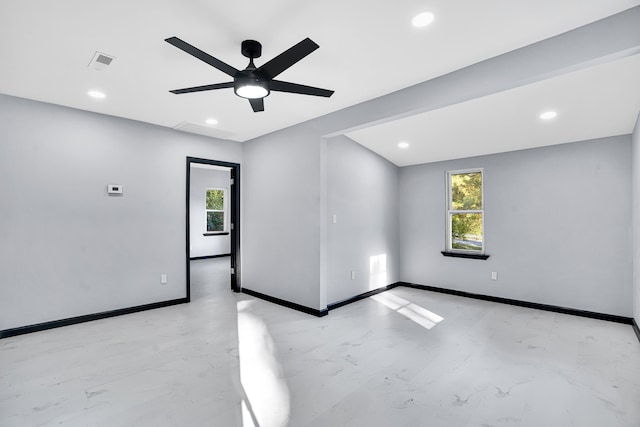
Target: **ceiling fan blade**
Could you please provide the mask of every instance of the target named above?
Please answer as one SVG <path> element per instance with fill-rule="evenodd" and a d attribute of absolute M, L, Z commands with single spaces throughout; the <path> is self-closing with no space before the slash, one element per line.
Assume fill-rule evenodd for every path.
<path fill-rule="evenodd" d="M 326 97 L 330 97 L 334 92 L 333 90 L 329 90 L 315 87 L 298 84 L 276 80 L 272 80 L 270 83 L 270 90 L 273 91 L 286 92 L 300 94 L 319 96 Z"/>
<path fill-rule="evenodd" d="M 226 88 L 230 88 L 234 87 L 234 82 L 223 82 L 225 83 L 220 83 L 208 85 L 186 88 L 182 89 L 170 90 L 171 93 L 178 94 L 197 92 Z"/>
<path fill-rule="evenodd" d="M 249 101 L 251 105 L 254 112 L 259 112 L 264 111 L 264 99 L 262 98 L 255 98 L 253 99 L 249 99 Z"/>
<path fill-rule="evenodd" d="M 239 70 L 208 54 L 184 41 L 176 37 L 172 37 L 165 39 L 165 41 L 206 63 L 233 77 Z"/>
<path fill-rule="evenodd" d="M 273 78 L 281 73 L 320 47 L 310 39 L 307 38 L 292 47 L 269 61 L 257 69 L 266 73 L 269 77 Z"/>

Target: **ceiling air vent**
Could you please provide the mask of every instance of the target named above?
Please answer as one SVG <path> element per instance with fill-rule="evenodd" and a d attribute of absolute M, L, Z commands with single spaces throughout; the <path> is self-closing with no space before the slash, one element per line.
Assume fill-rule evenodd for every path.
<path fill-rule="evenodd" d="M 88 66 L 89 67 L 99 71 L 103 70 L 109 66 L 115 58 L 115 57 L 96 51 Z"/>
<path fill-rule="evenodd" d="M 222 139 L 230 139 L 233 135 L 232 133 L 224 131 L 211 127 L 190 123 L 185 121 L 181 123 L 174 127 L 175 130 L 207 136 Z"/>

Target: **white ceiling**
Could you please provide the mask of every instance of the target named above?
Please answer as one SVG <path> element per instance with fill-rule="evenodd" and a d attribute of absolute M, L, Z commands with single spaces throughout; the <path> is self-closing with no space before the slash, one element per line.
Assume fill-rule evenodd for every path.
<path fill-rule="evenodd" d="M 499 93 L 349 133 L 347 136 L 400 166 L 431 162 L 538 147 L 631 133 L 640 110 L 640 54 L 630 57 Z M 538 116 L 545 111 L 555 111 L 558 115 L 550 120 L 543 120 Z M 409 147 L 403 150 L 398 147 L 399 142 L 409 142 Z"/>
<path fill-rule="evenodd" d="M 242 142 L 404 88 L 592 22 L 640 4 L 640 0 L 487 0 L 483 1 L 407 0 L 400 2 L 369 0 L 306 2 L 291 0 L 224 2 L 197 0 L 151 0 L 90 2 L 85 0 L 3 0 L 0 5 L 0 93 L 138 120 L 172 128 L 187 123 L 191 130 Z M 534 135 L 543 135 L 550 144 L 632 131 L 629 117 L 638 112 L 637 59 L 631 58 L 468 102 L 348 135 L 399 165 L 432 161 L 529 147 Z M 253 113 L 247 101 L 234 96 L 232 89 L 181 95 L 170 94 L 168 90 L 231 80 L 228 76 L 163 41 L 175 35 L 237 68 L 245 68 L 247 61 L 239 51 L 243 39 L 256 39 L 263 44 L 263 57 L 255 62 L 258 66 L 309 36 L 321 47 L 278 77 L 282 80 L 336 90 L 330 99 L 275 92 L 265 99 L 265 112 Z M 432 26 L 415 30 L 409 22 L 417 12 L 430 10 L 437 16 Z M 97 50 L 117 58 L 102 72 L 87 66 Z M 539 124 L 536 114 L 548 107 L 558 108 L 559 116 L 553 123 Z M 105 91 L 107 98 L 95 101 L 86 95 L 91 88 Z M 411 147 L 400 154 L 395 146 L 400 139 L 410 139 Z M 596 127 L 593 113 L 608 126 Z M 219 120 L 216 126 L 205 125 L 207 117 Z M 453 126 L 464 119 L 470 126 Z M 636 93 L 623 90 L 628 83 Z M 597 89 L 611 83 L 611 90 Z"/>

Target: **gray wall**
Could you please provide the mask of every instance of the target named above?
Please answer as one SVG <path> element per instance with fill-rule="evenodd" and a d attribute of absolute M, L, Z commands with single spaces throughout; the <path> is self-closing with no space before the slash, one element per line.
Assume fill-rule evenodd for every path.
<path fill-rule="evenodd" d="M 6 96 L 0 94 L 0 198 L 2 202 L 0 232 L 0 329 L 9 328 L 185 297 L 185 204 L 186 156 L 192 156 L 240 163 L 242 145 L 183 133 L 147 124 Z M 123 197 L 107 196 L 106 184 L 121 184 L 125 188 Z M 168 274 L 168 284 L 161 285 L 159 276 Z"/>
<path fill-rule="evenodd" d="M 632 277 L 631 202 L 631 143 L 629 135 L 584 142 L 401 168 L 400 173 L 400 233 L 401 277 L 403 281 L 502 297 L 625 316 L 631 316 Z M 491 256 L 487 261 L 443 257 L 440 252 L 445 248 L 445 170 L 484 168 L 486 252 Z M 491 271 L 498 271 L 498 281 L 490 280 Z"/>
<path fill-rule="evenodd" d="M 633 165 L 632 184 L 632 190 L 633 208 L 632 212 L 633 230 L 633 315 L 637 324 L 640 325 L 640 116 L 639 114 L 632 136 L 632 161 Z"/>
<path fill-rule="evenodd" d="M 399 276 L 398 262 L 397 167 L 344 136 L 325 141 L 303 124 L 244 143 L 243 158 L 243 252 L 242 286 L 266 294 L 315 309 L 324 309 L 328 303 L 339 301 L 371 290 L 370 263 L 372 256 L 386 255 L 386 272 L 378 272 L 378 277 L 387 273 L 374 287 L 380 287 L 397 281 Z M 338 215 L 338 224 L 332 224 L 332 214 Z M 351 280 L 350 271 L 356 271 L 355 280 Z"/>
<path fill-rule="evenodd" d="M 327 216 L 327 303 L 334 303 L 399 281 L 398 254 L 398 167 L 346 137 L 336 137 L 328 141 L 327 150 Z M 386 268 L 376 268 L 376 261 L 380 259 L 383 254 L 386 261 Z M 338 221 L 333 225 L 332 217 L 335 213 Z M 355 279 L 351 280 L 351 271 L 355 271 Z"/>
<path fill-rule="evenodd" d="M 242 287 L 315 309 L 320 309 L 327 305 L 321 298 L 321 269 L 320 265 L 321 241 L 320 219 L 321 215 L 320 193 L 322 140 L 309 132 L 303 124 L 243 143 L 242 190 Z"/>
<path fill-rule="evenodd" d="M 226 254 L 230 254 L 230 235 L 214 235 L 204 236 L 203 233 L 206 233 L 206 190 L 210 188 L 219 188 L 226 189 L 227 204 L 231 196 L 229 192 L 230 184 L 230 171 L 215 170 L 197 167 L 192 164 L 190 178 L 190 257 L 197 257 Z M 225 228 L 229 231 L 230 217 L 230 212 L 227 207 L 227 214 Z"/>

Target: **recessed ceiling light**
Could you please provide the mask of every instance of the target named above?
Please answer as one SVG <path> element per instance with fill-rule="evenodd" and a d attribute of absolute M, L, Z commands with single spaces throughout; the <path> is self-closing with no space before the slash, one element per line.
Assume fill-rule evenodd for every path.
<path fill-rule="evenodd" d="M 213 118 L 210 118 L 205 121 L 207 125 L 216 125 L 218 124 L 218 120 Z"/>
<path fill-rule="evenodd" d="M 427 26 L 433 22 L 435 17 L 433 13 L 431 12 L 423 12 L 414 16 L 412 20 L 412 23 L 414 27 L 421 28 Z"/>
<path fill-rule="evenodd" d="M 106 94 L 100 91 L 95 90 L 91 90 L 86 94 L 91 97 L 97 99 L 102 99 L 106 97 Z"/>
<path fill-rule="evenodd" d="M 553 111 L 546 111 L 539 115 L 540 119 L 547 120 L 549 120 L 554 118 L 557 116 L 557 112 Z"/>
<path fill-rule="evenodd" d="M 407 142 L 400 142 L 399 144 L 398 142 L 398 147 L 402 149 L 405 149 L 409 147 L 411 145 Z"/>

